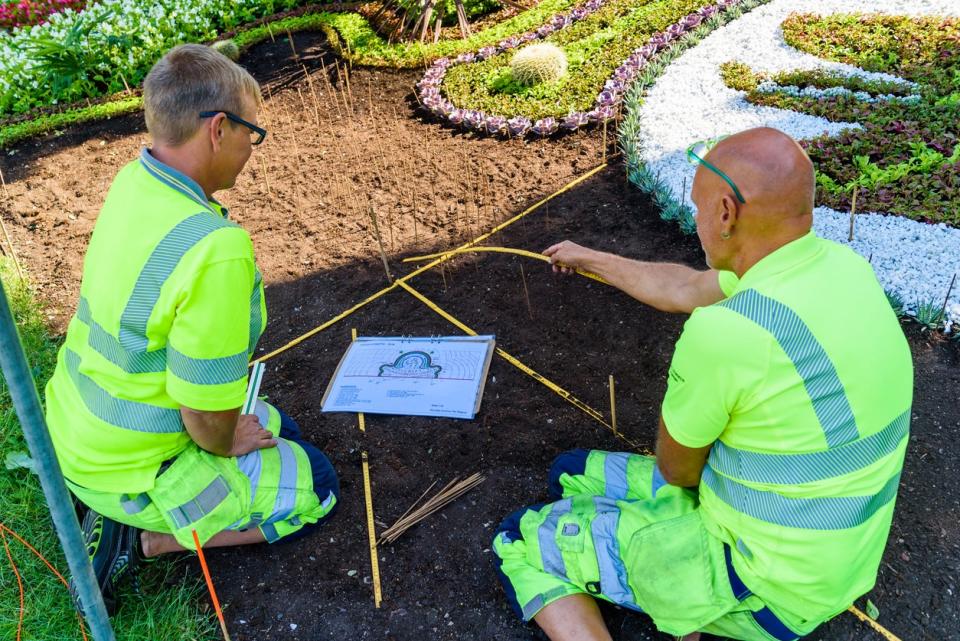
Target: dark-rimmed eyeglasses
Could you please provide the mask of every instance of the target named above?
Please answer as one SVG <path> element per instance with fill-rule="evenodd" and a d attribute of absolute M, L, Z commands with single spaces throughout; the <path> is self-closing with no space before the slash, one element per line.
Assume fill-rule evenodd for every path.
<path fill-rule="evenodd" d="M 198 114 L 202 118 L 209 118 L 217 115 L 223 113 L 228 120 L 246 127 L 251 130 L 251 145 L 258 145 L 263 142 L 267 134 L 266 130 L 251 123 L 230 112 L 224 111 L 205 111 Z"/>
<path fill-rule="evenodd" d="M 688 162 L 695 165 L 699 164 L 702 165 L 722 178 L 731 188 L 738 201 L 742 204 L 747 204 L 738 188 L 731 178 L 710 162 L 706 161 L 705 157 L 714 146 L 728 136 L 721 136 L 713 139 L 695 142 L 687 148 L 686 153 Z"/>

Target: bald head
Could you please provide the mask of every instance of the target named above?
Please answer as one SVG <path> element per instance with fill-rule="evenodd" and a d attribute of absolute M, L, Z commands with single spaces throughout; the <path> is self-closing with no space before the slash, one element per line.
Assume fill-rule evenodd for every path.
<path fill-rule="evenodd" d="M 763 127 L 744 131 L 726 138 L 714 147 L 707 156 L 707 160 L 719 167 L 734 179 L 749 207 L 768 220 L 781 221 L 796 217 L 810 217 L 813 211 L 815 180 L 813 166 L 805 152 L 795 140 L 777 129 Z"/>
<path fill-rule="evenodd" d="M 719 269 L 732 269 L 732 263 L 752 263 L 783 245 L 808 233 L 811 227 L 815 188 L 814 170 L 811 161 L 797 142 L 779 130 L 765 127 L 743 131 L 722 140 L 706 155 L 705 160 L 725 174 L 735 183 L 745 202 L 740 203 L 729 184 L 703 164 L 697 169 L 692 195 L 698 209 L 698 230 L 709 262 Z"/>

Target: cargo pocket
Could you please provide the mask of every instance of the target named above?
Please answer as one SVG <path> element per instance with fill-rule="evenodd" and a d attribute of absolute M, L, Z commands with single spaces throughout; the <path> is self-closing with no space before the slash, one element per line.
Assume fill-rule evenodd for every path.
<path fill-rule="evenodd" d="M 196 547 L 191 532 L 195 529 L 202 545 L 215 535 L 246 516 L 249 502 L 249 485 L 245 482 L 239 482 L 227 467 L 232 461 L 226 458 L 216 457 L 192 446 L 179 455 L 171 466 L 157 478 L 154 488 L 147 493 L 160 512 L 171 532 L 180 544 L 188 549 Z"/>
<path fill-rule="evenodd" d="M 682 635 L 692 632 L 723 615 L 739 604 L 727 588 L 722 543 L 705 532 L 699 512 L 693 512 L 683 516 L 653 524 L 637 531 L 631 538 L 625 556 L 630 584 L 636 595 L 637 604 L 652 618 L 659 629 L 669 634 Z"/>

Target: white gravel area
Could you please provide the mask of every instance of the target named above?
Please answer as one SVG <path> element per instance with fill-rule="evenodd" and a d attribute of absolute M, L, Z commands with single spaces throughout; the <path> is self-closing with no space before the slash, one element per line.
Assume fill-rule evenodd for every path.
<path fill-rule="evenodd" d="M 826 15 L 834 13 L 883 13 L 917 15 L 960 15 L 960 0 L 773 0 L 718 29 L 673 62 L 651 88 L 640 109 L 642 160 L 653 174 L 657 173 L 676 198 L 694 207 L 683 187 L 691 185 L 695 169 L 686 161 L 685 150 L 691 142 L 759 126 L 773 126 L 799 139 L 837 133 L 857 123 L 837 123 L 787 110 L 751 105 L 744 99 L 745 93 L 726 87 L 720 76 L 719 65 L 734 59 L 760 71 L 771 72 L 804 69 L 821 69 L 876 79 L 897 80 L 886 74 L 875 74 L 848 65 L 830 62 L 794 49 L 784 42 L 780 25 L 789 14 L 799 11 Z M 900 294 L 909 311 L 915 311 L 918 302 L 943 301 L 953 273 L 960 273 L 960 229 L 922 223 L 880 213 L 864 213 L 857 215 L 854 249 L 871 260 L 880 281 L 886 289 Z M 819 235 L 847 243 L 850 215 L 820 206 L 815 213 L 815 228 Z M 954 324 L 960 324 L 960 283 L 956 284 L 951 295 L 947 314 Z"/>

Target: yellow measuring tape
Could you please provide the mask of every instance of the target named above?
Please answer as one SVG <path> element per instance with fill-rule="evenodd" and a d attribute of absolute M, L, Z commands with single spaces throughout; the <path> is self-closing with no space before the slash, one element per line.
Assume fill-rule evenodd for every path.
<path fill-rule="evenodd" d="M 377 547 L 374 525 L 374 520 L 371 491 L 368 456 L 366 451 L 362 451 L 362 467 L 366 508 L 366 512 L 371 563 L 372 580 L 374 592 L 375 607 L 380 608 L 382 598 Z"/>
<path fill-rule="evenodd" d="M 898 637 L 874 620 L 861 611 L 856 606 L 852 605 L 848 608 L 848 611 L 855 615 L 857 618 L 866 623 L 886 639 L 889 641 L 902 641 Z"/>
<path fill-rule="evenodd" d="M 568 391 L 543 376 L 504 350 L 497 347 L 496 351 L 499 356 L 570 403 L 613 432 L 613 428 L 604 418 L 603 414 L 577 398 Z M 406 283 L 399 283 L 401 287 L 436 313 L 469 335 L 478 335 L 475 331 L 461 322 L 411 286 Z M 644 451 L 639 444 L 620 434 L 614 434 L 619 438 L 638 451 Z"/>
<path fill-rule="evenodd" d="M 365 418 L 363 412 L 358 412 L 358 420 L 359 428 L 362 433 L 365 433 Z M 351 335 L 352 341 L 356 341 L 358 336 L 356 328 L 351 328 Z"/>
<path fill-rule="evenodd" d="M 483 241 L 535 211 L 551 200 L 557 197 L 606 168 L 608 163 L 604 163 L 572 181 L 556 192 L 542 199 L 519 214 L 498 225 L 489 231 L 408 274 L 396 280 L 389 286 L 373 294 L 364 300 L 279 348 L 257 359 L 252 362 L 263 362 L 301 343 L 305 340 L 322 331 L 394 289 L 399 285 L 449 260 L 458 251 L 466 249 Z"/>
<path fill-rule="evenodd" d="M 418 262 L 439 257 L 448 257 L 453 255 L 470 253 L 483 252 L 500 253 L 518 255 L 538 260 L 542 262 L 551 263 L 550 257 L 527 250 L 504 247 L 484 246 L 467 248 L 450 250 L 451 251 L 427 255 L 406 258 L 402 262 Z M 574 268 L 575 273 L 605 284 L 611 284 L 595 273 L 584 270 L 578 268 Z"/>

